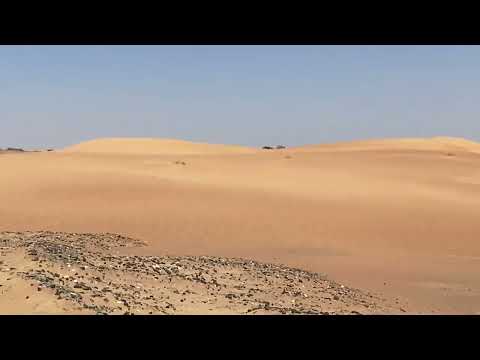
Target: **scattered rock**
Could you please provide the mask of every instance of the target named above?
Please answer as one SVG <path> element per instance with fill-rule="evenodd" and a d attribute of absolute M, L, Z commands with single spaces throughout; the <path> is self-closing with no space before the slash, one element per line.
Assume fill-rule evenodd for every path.
<path fill-rule="evenodd" d="M 223 312 L 257 314 L 351 314 L 360 306 L 367 306 L 369 314 L 382 308 L 374 306 L 377 299 L 360 291 L 346 288 L 327 279 L 322 275 L 280 265 L 262 263 L 244 259 L 201 256 L 141 256 L 119 255 L 116 249 L 146 246 L 143 242 L 114 234 L 81 234 L 49 232 L 2 232 L 0 236 L 0 245 L 10 248 L 25 249 L 25 254 L 38 267 L 16 274 L 36 284 L 37 290 L 54 295 L 57 299 L 71 303 L 87 312 L 100 315 L 115 314 L 164 314 L 185 313 L 197 305 L 206 313 L 219 309 Z M 330 294 L 336 302 L 332 303 L 324 296 L 325 292 Z M 47 267 L 40 269 L 39 262 L 44 262 Z"/>

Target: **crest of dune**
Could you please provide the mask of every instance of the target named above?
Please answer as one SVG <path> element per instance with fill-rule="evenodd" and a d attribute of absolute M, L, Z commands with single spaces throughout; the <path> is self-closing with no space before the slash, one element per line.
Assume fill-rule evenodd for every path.
<path fill-rule="evenodd" d="M 241 146 L 202 143 L 170 139 L 140 138 L 106 138 L 93 140 L 74 145 L 63 150 L 65 152 L 96 153 L 140 154 L 155 154 L 159 155 L 164 154 L 189 154 L 193 155 L 198 154 L 212 154 L 235 153 L 249 153 L 254 151 L 254 149 Z"/>
<path fill-rule="evenodd" d="M 344 142 L 329 144 L 309 145 L 293 148 L 293 150 L 303 152 L 328 151 L 343 151 L 370 150 L 412 150 L 435 151 L 463 151 L 480 153 L 480 144 L 472 141 L 461 138 L 447 137 L 434 137 L 432 138 L 404 138 L 369 140 L 349 142 Z"/>

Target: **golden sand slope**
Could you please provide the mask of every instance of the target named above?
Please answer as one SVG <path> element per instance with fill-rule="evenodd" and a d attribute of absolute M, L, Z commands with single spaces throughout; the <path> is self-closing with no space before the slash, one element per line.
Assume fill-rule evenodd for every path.
<path fill-rule="evenodd" d="M 237 146 L 232 146 L 203 143 L 199 143 L 170 139 L 140 138 L 108 138 L 106 139 L 98 139 L 81 143 L 67 148 L 63 151 L 68 152 L 97 153 L 140 154 L 211 154 L 236 153 L 250 153 L 256 150 L 247 147 Z"/>
<path fill-rule="evenodd" d="M 75 232 L 113 232 L 144 240 L 152 245 L 143 251 L 153 254 L 204 255 L 253 258 L 262 261 L 272 261 L 321 272 L 346 285 L 407 299 L 412 310 L 472 313 L 480 312 L 480 285 L 477 280 L 480 269 L 480 155 L 464 148 L 475 150 L 478 145 L 461 140 L 448 143 L 462 144 L 462 151 L 417 144 L 437 144 L 437 140 L 420 140 L 410 147 L 405 140 L 389 141 L 392 146 L 373 148 L 366 145 L 349 151 L 337 150 L 333 144 L 330 151 L 308 151 L 297 149 L 235 153 L 228 150 L 207 156 L 176 153 L 116 153 L 118 146 L 104 154 L 76 151 L 0 155 L 0 230 L 45 230 Z"/>

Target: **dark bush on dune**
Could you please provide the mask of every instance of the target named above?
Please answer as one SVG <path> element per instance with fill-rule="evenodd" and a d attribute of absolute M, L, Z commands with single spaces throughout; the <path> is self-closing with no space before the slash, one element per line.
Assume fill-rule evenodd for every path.
<path fill-rule="evenodd" d="M 20 148 L 13 148 L 9 147 L 8 149 L 7 147 L 7 151 L 13 151 L 24 152 L 24 150 Z"/>
<path fill-rule="evenodd" d="M 267 150 L 282 149 L 286 149 L 286 147 L 282 145 L 278 145 L 274 147 L 270 146 L 264 146 L 261 148 Z"/>

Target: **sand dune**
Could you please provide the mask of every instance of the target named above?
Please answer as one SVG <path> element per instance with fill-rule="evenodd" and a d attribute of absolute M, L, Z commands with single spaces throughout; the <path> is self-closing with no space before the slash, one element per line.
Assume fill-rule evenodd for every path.
<path fill-rule="evenodd" d="M 250 153 L 256 150 L 247 147 L 193 142 L 170 139 L 140 138 L 107 138 L 105 139 L 98 139 L 85 142 L 67 148 L 62 151 L 69 152 L 96 153 L 114 153 L 137 154 L 208 154 L 241 153 Z"/>
<path fill-rule="evenodd" d="M 334 280 L 346 285 L 379 293 L 399 301 L 407 301 L 406 311 L 457 313 L 480 313 L 480 286 L 477 279 L 480 269 L 480 221 L 480 169 L 479 145 L 462 139 L 437 138 L 433 139 L 404 139 L 309 146 L 278 151 L 263 151 L 254 149 L 163 140 L 102 140 L 85 143 L 57 152 L 0 155 L 0 231 L 45 230 L 71 232 L 116 233 L 147 241 L 150 245 L 140 251 L 142 255 L 201 255 L 250 258 L 261 261 L 280 263 L 326 274 Z"/>
<path fill-rule="evenodd" d="M 480 144 L 478 143 L 461 138 L 447 137 L 423 138 L 410 138 L 384 139 L 360 141 L 315 145 L 311 145 L 292 148 L 295 151 L 352 151 L 381 150 L 398 150 L 449 151 L 462 151 L 480 153 Z"/>

